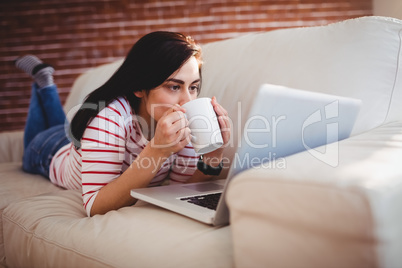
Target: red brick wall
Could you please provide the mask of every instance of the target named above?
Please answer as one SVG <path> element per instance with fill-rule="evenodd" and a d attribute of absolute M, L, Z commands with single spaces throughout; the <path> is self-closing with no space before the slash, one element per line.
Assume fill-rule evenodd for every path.
<path fill-rule="evenodd" d="M 23 129 L 29 103 L 31 78 L 15 68 L 13 62 L 16 57 L 29 53 L 36 55 L 56 68 L 55 79 L 59 87 L 61 97 L 63 104 L 71 86 L 78 75 L 92 67 L 124 57 L 134 42 L 141 36 L 151 31 L 158 30 L 177 31 L 192 35 L 198 42 L 202 43 L 234 37 L 250 32 L 268 31 L 273 29 L 293 27 L 321 25 L 346 19 L 372 14 L 372 0 L 259 0 L 255 1 L 227 0 L 141 0 L 137 1 L 121 0 L 65 0 L 61 1 L 51 0 L 32 1 L 28 0 L 1 0 L 0 6 L 0 131 Z"/>

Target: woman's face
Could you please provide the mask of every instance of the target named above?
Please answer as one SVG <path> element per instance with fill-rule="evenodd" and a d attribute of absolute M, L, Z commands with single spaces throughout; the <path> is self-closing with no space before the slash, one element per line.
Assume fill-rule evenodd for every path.
<path fill-rule="evenodd" d="M 159 86 L 152 90 L 151 89 L 147 95 L 145 91 L 135 92 L 135 95 L 141 99 L 139 110 L 139 115 L 149 123 L 151 119 L 158 121 L 165 113 L 171 107 L 176 104 L 182 105 L 192 100 L 197 98 L 197 96 L 200 84 L 200 79 L 198 62 L 194 56 L 193 56 L 179 69 L 174 73 Z"/>

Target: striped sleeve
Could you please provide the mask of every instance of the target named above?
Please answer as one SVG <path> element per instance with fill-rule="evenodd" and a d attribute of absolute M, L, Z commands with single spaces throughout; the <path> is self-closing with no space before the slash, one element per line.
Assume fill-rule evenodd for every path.
<path fill-rule="evenodd" d="M 173 164 L 171 168 L 170 175 L 170 180 L 173 182 L 183 183 L 190 179 L 196 170 L 197 166 L 198 156 L 195 152 L 193 146 L 189 143 L 185 148 L 178 152 L 176 159 Z"/>
<path fill-rule="evenodd" d="M 90 123 L 85 131 L 81 140 L 82 170 L 82 180 L 83 202 L 84 207 L 89 215 L 94 201 L 100 189 L 121 175 L 125 151 L 126 136 L 128 132 L 125 124 L 127 119 L 124 110 L 128 108 L 123 106 L 117 101 L 115 101 L 98 113 L 98 114 Z"/>
<path fill-rule="evenodd" d="M 78 151 L 74 147 L 71 143 L 63 147 L 57 152 L 53 158 L 50 166 L 49 175 L 51 181 L 55 184 L 66 189 L 81 189 L 81 170 L 80 155 Z"/>

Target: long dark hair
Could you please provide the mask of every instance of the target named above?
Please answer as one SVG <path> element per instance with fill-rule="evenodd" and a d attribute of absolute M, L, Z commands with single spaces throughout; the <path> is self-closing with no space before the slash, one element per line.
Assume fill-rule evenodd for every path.
<path fill-rule="evenodd" d="M 160 31 L 147 34 L 137 41 L 130 50 L 122 64 L 107 82 L 89 94 L 80 108 L 73 118 L 70 125 L 70 137 L 77 149 L 81 146 L 80 142 L 86 128 L 91 121 L 100 112 L 100 102 L 103 108 L 119 97 L 125 97 L 129 102 L 133 110 L 137 113 L 140 100 L 134 94 L 134 92 L 145 90 L 147 92 L 159 86 L 186 62 L 191 56 L 195 56 L 199 64 L 200 78 L 201 76 L 201 48 L 196 44 L 192 38 L 179 33 Z"/>

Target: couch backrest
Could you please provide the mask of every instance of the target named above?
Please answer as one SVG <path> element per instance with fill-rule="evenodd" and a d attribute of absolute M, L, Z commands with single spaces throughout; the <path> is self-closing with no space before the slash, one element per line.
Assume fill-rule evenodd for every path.
<path fill-rule="evenodd" d="M 209 44 L 204 46 L 203 89 L 202 95 L 216 95 L 223 105 L 229 109 L 230 114 L 237 115 L 237 108 L 236 101 L 242 100 L 242 115 L 249 110 L 253 97 L 261 84 L 266 83 L 282 85 L 294 88 L 357 98 L 364 102 L 354 130 L 354 134 L 364 132 L 388 121 L 401 119 L 402 84 L 401 79 L 401 39 L 402 21 L 380 17 L 364 17 L 331 24 L 327 26 L 279 30 L 260 34 L 247 35 L 243 37 Z"/>
<path fill-rule="evenodd" d="M 324 26 L 316 27 L 285 29 L 256 34 L 249 34 L 242 37 L 203 45 L 204 62 L 203 71 L 203 82 L 201 96 L 216 96 L 218 100 L 228 111 L 233 123 L 233 145 L 235 145 L 241 129 L 244 125 L 246 115 L 250 108 L 252 99 L 261 84 L 266 83 L 288 86 L 294 88 L 357 98 L 364 102 L 352 134 L 364 132 L 389 121 L 400 120 L 402 116 L 401 45 L 402 22 L 395 19 L 380 17 L 362 17 Z M 65 105 L 66 111 L 82 101 L 89 92 L 104 82 L 116 69 L 121 64 L 122 60 L 99 67 L 84 74 L 78 78 Z M 227 150 L 228 155 L 233 155 L 236 145 Z"/>
<path fill-rule="evenodd" d="M 82 103 L 87 95 L 107 81 L 113 74 L 122 63 L 124 59 L 121 59 L 114 62 L 102 65 L 98 67 L 91 69 L 78 77 L 75 81 L 73 85 L 70 93 L 68 97 L 64 106 L 64 111 L 66 112 L 67 118 L 71 121 L 73 116 L 79 108 L 81 103 Z"/>

